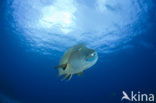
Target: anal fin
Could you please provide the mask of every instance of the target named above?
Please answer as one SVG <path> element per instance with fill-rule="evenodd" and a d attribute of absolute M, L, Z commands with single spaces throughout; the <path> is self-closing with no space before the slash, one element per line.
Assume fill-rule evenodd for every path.
<path fill-rule="evenodd" d="M 69 80 L 71 79 L 72 75 L 73 74 L 65 74 L 63 78 L 61 79 L 62 81 L 66 79 Z"/>
<path fill-rule="evenodd" d="M 72 76 L 72 74 L 69 74 L 67 78 L 67 80 L 70 80 Z"/>
<path fill-rule="evenodd" d="M 61 79 L 62 81 L 65 80 L 68 76 L 68 74 L 65 74 L 63 78 Z"/>

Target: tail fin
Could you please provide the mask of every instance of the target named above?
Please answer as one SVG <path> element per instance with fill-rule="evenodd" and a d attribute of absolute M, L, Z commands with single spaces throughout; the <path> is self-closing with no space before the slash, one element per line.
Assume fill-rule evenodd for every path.
<path fill-rule="evenodd" d="M 56 65 L 55 69 L 59 68 L 63 68 L 61 69 L 65 70 L 67 66 L 67 64 L 62 64 L 57 66 Z"/>

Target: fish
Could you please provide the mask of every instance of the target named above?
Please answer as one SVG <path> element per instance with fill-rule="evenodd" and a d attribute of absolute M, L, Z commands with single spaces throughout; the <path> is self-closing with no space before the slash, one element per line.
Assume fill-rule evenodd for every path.
<path fill-rule="evenodd" d="M 59 65 L 54 68 L 57 69 L 58 69 L 58 75 L 60 76 L 64 75 L 63 79 L 62 80 L 66 79 L 69 80 L 71 79 L 72 75 L 83 75 L 84 71 L 93 66 L 97 61 L 98 60 L 98 56 L 97 52 L 93 49 L 89 48 L 87 48 L 85 44 L 81 43 L 76 45 L 75 45 L 68 49 L 64 54 L 61 60 L 60 61 Z"/>

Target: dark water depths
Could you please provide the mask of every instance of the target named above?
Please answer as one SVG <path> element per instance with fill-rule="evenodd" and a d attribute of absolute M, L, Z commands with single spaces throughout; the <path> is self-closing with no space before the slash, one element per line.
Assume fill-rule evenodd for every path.
<path fill-rule="evenodd" d="M 31 1 L 9 0 L 3 1 L 0 1 L 0 103 L 19 103 L 88 103 L 121 103 L 122 91 L 128 92 L 133 91 L 147 93 L 156 93 L 156 46 L 156 5 L 154 0 L 144 0 L 140 1 L 132 0 L 121 0 L 117 1 L 97 0 L 86 1 L 80 0 L 71 0 L 67 1 L 59 0 L 37 0 Z M 69 47 L 80 42 L 84 43 L 89 47 L 93 48 L 99 53 L 99 59 L 96 65 L 85 71 L 83 76 L 73 76 L 70 81 L 60 81 L 60 79 L 57 75 L 57 70 L 53 69 L 57 65 L 65 50 Z"/>

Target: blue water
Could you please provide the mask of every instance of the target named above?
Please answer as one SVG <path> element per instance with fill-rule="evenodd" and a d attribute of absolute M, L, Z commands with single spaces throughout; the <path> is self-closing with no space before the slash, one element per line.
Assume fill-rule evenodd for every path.
<path fill-rule="evenodd" d="M 131 91 L 146 93 L 156 93 L 156 28 L 156 4 L 154 0 L 117 0 L 119 1 L 111 0 L 70 0 L 66 1 L 60 0 L 29 0 L 25 1 L 19 0 L 1 0 L 0 3 L 0 103 L 121 103 L 122 91 L 130 92 Z M 89 69 L 85 71 L 83 76 L 73 76 L 70 81 L 61 81 L 61 79 L 58 75 L 58 71 L 53 68 L 59 63 L 59 61 L 64 53 L 70 46 L 83 42 L 89 47 L 94 49 L 98 52 L 99 58 L 96 64 Z"/>

